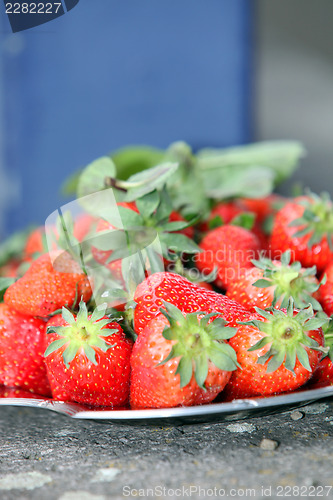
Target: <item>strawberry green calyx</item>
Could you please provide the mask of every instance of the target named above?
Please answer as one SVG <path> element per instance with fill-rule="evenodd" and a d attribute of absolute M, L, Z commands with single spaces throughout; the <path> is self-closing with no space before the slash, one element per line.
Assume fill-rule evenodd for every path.
<path fill-rule="evenodd" d="M 275 262 L 267 258 L 263 257 L 258 260 L 252 260 L 253 265 L 263 271 L 263 278 L 256 281 L 252 285 L 258 288 L 263 288 L 274 287 L 274 296 L 272 304 L 274 308 L 278 302 L 281 309 L 288 306 L 288 301 L 290 297 L 294 300 L 294 304 L 296 308 L 302 308 L 310 304 L 316 310 L 320 311 L 322 308 L 320 304 L 313 296 L 323 282 L 318 283 L 316 276 L 317 271 L 316 266 L 309 268 L 302 268 L 301 262 L 296 261 L 290 264 L 291 256 L 290 249 L 281 255 L 281 262 Z"/>
<path fill-rule="evenodd" d="M 294 315 L 294 302 L 290 298 L 286 312 L 274 309 L 266 310 L 255 308 L 258 314 L 262 316 L 266 320 L 254 320 L 240 323 L 253 326 L 265 334 L 262 339 L 248 350 L 253 351 L 263 348 L 266 344 L 271 344 L 269 349 L 266 354 L 258 358 L 257 363 L 264 364 L 269 360 L 266 371 L 269 373 L 276 371 L 283 363 L 287 370 L 291 371 L 295 375 L 294 369 L 296 364 L 297 359 L 306 370 L 312 371 L 309 361 L 309 357 L 306 348 L 316 350 L 327 354 L 327 348 L 321 347 L 317 341 L 306 335 L 307 332 L 315 330 L 321 327 L 327 323 L 327 318 L 315 316 L 311 304 Z"/>
<path fill-rule="evenodd" d="M 296 237 L 300 237 L 306 235 L 311 235 L 308 241 L 307 246 L 310 248 L 326 237 L 330 250 L 333 251 L 333 207 L 332 202 L 328 193 L 323 193 L 319 196 L 311 192 L 307 192 L 307 199 L 301 200 L 299 203 L 305 207 L 302 217 L 293 220 L 289 225 L 290 227 L 297 226 L 303 226 L 293 235 Z"/>
<path fill-rule="evenodd" d="M 96 309 L 89 319 L 87 308 L 85 303 L 81 301 L 79 307 L 79 311 L 76 317 L 67 309 L 63 306 L 62 315 L 68 326 L 52 326 L 47 328 L 47 333 L 56 333 L 60 338 L 51 343 L 46 350 L 44 356 L 46 357 L 66 344 L 68 344 L 63 352 L 63 359 L 67 368 L 81 348 L 87 357 L 93 364 L 97 365 L 95 347 L 99 348 L 104 352 L 113 347 L 113 345 L 106 343 L 102 337 L 107 337 L 118 331 L 115 329 L 105 329 L 103 328 L 112 322 L 112 320 L 105 318 L 105 310 L 100 310 Z"/>
<path fill-rule="evenodd" d="M 194 372 L 195 380 L 200 388 L 205 389 L 204 383 L 208 374 L 209 360 L 218 368 L 227 371 L 234 371 L 238 366 L 236 354 L 233 348 L 224 341 L 233 337 L 236 332 L 235 328 L 226 327 L 226 322 L 221 318 L 217 318 L 209 323 L 210 319 L 218 314 L 215 312 L 208 314 L 201 312 L 190 313 L 185 316 L 177 307 L 164 301 L 164 308 L 160 309 L 161 313 L 166 317 L 170 324 L 163 330 L 163 337 L 168 340 L 176 341 L 173 346 L 168 356 L 159 364 L 161 365 L 173 358 L 181 357 L 175 374 L 180 374 L 180 386 L 185 387 L 190 381 Z"/>

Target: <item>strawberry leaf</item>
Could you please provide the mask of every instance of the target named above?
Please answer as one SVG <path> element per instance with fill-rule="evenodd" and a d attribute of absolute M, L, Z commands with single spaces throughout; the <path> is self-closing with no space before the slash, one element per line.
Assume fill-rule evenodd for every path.
<path fill-rule="evenodd" d="M 81 174 L 78 182 L 77 193 L 77 198 L 82 198 L 93 193 L 100 191 L 106 188 L 105 179 L 115 177 L 116 173 L 116 169 L 114 164 L 111 158 L 105 156 L 98 159 L 94 161 L 85 168 Z"/>
<path fill-rule="evenodd" d="M 169 178 L 174 174 L 178 167 L 177 163 L 166 162 L 131 176 L 127 181 L 118 182 L 119 187 L 128 190 L 124 200 L 128 202 L 133 201 L 157 189 L 161 189 Z"/>
<path fill-rule="evenodd" d="M 150 216 L 155 212 L 157 208 L 160 203 L 160 198 L 159 193 L 155 190 L 141 197 L 136 200 L 136 205 L 140 213 L 144 219 L 149 219 Z"/>

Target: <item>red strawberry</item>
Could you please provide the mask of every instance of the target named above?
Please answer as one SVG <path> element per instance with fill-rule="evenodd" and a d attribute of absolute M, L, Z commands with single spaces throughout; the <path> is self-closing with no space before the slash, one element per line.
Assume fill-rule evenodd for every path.
<path fill-rule="evenodd" d="M 245 271 L 243 276 L 231 282 L 228 288 L 227 295 L 230 298 L 237 301 L 253 312 L 255 312 L 255 307 L 265 309 L 272 306 L 279 308 L 286 307 L 290 296 L 292 297 L 297 308 L 305 307 L 309 303 L 317 310 L 321 310 L 321 306 L 316 299 L 316 293 L 320 285 L 316 277 L 316 268 L 302 268 L 299 262 L 290 263 L 290 252 L 286 252 L 282 256 L 282 261 L 273 261 L 267 258 L 262 258 L 258 261 L 254 260 L 253 262 L 255 266 Z"/>
<path fill-rule="evenodd" d="M 244 207 L 240 204 L 238 200 L 227 202 L 220 202 L 212 209 L 210 214 L 208 220 L 201 223 L 200 227 L 200 231 L 205 232 L 209 231 L 210 222 L 213 223 L 216 219 L 217 223 L 217 226 L 224 224 L 228 224 L 239 215 L 244 212 Z M 218 223 L 219 221 L 221 224 Z"/>
<path fill-rule="evenodd" d="M 132 348 L 132 341 L 126 338 L 120 326 L 105 316 L 105 311 L 96 310 L 92 315 L 88 315 L 85 303 L 81 301 L 79 313 L 75 318 L 67 309 L 63 308 L 63 316 L 57 315 L 48 322 L 48 346 L 45 353 L 45 360 L 52 387 L 54 397 L 93 405 L 120 406 L 128 402 L 130 375 L 130 356 Z"/>
<path fill-rule="evenodd" d="M 321 272 L 329 263 L 333 258 L 333 244 L 332 240 L 333 232 L 333 209 L 331 201 L 324 195 L 321 198 L 316 195 L 312 194 L 307 197 L 300 197 L 286 204 L 276 215 L 271 238 L 271 249 L 274 256 L 278 257 L 289 248 L 291 252 L 291 257 L 293 261 L 300 261 L 304 267 L 310 267 L 316 265 L 318 272 Z"/>
<path fill-rule="evenodd" d="M 47 245 L 45 237 L 45 232 L 44 227 L 38 227 L 30 233 L 28 237 L 25 245 L 24 254 L 24 259 L 29 260 L 33 259 L 36 254 L 41 254 L 47 252 Z"/>
<path fill-rule="evenodd" d="M 39 319 L 21 314 L 11 309 L 6 304 L 0 303 L 0 383 L 8 386 L 24 388 L 24 390 L 46 395 L 50 395 L 50 388 L 46 373 L 46 369 L 44 361 L 43 350 L 45 339 L 45 330 L 46 326 L 44 321 Z"/>
<path fill-rule="evenodd" d="M 199 313 L 192 313 L 184 315 L 174 305 L 165 303 L 166 310 L 148 323 L 134 345 L 131 358 L 131 385 L 130 400 L 132 408 L 161 408 L 209 403 L 222 391 L 230 378 L 231 370 L 236 369 L 236 357 L 234 351 L 224 342 L 235 333 L 235 328 L 224 328 L 225 322 L 220 317 L 212 321 L 212 315 L 203 316 Z"/>
<path fill-rule="evenodd" d="M 273 193 L 263 198 L 243 198 L 239 200 L 240 204 L 244 207 L 245 210 L 256 214 L 256 221 L 261 224 L 271 215 L 275 214 L 283 206 L 286 201 L 282 196 Z"/>
<path fill-rule="evenodd" d="M 312 385 L 321 386 L 326 386 L 333 385 L 333 362 L 330 357 L 326 356 L 320 362 L 317 368 L 314 372 L 312 378 L 311 376 L 310 383 L 312 387 Z"/>
<path fill-rule="evenodd" d="M 46 253 L 48 250 L 47 241 L 45 235 L 45 230 L 44 226 L 41 226 L 32 231 L 27 239 L 24 251 L 24 258 L 27 260 L 32 260 L 36 255 Z M 93 225 L 97 219 L 88 214 L 80 214 L 73 222 L 73 236 L 81 243 L 90 231 Z M 56 228 L 49 227 L 49 231 L 55 233 L 56 237 L 58 237 L 58 232 Z M 54 245 L 53 250 L 56 250 L 56 245 Z"/>
<path fill-rule="evenodd" d="M 78 296 L 87 302 L 91 298 L 92 292 L 87 276 L 83 273 L 77 262 L 75 262 L 67 252 L 58 251 L 43 255 L 34 261 L 24 276 L 10 286 L 7 290 L 4 297 L 5 303 L 20 313 L 35 316 L 47 317 L 48 315 L 65 305 L 72 307 Z M 52 266 L 51 258 L 54 261 Z"/>
<path fill-rule="evenodd" d="M 195 256 L 196 265 L 203 274 L 209 274 L 217 267 L 217 276 L 216 283 L 219 287 L 223 288 L 227 287 L 230 282 L 240 277 L 246 268 L 252 267 L 251 260 L 258 257 L 260 249 L 259 241 L 255 235 L 246 229 L 232 225 L 225 225 L 209 231 L 200 243 L 200 247 L 203 251 Z"/>
<path fill-rule="evenodd" d="M 26 390 L 15 388 L 3 386 L 4 387 L 0 387 L 0 398 L 20 399 L 24 398 L 25 399 L 31 399 L 48 400 L 49 397 L 51 397 L 50 395 L 46 397 L 35 393 L 29 392 Z"/>
<path fill-rule="evenodd" d="M 184 313 L 189 313 L 201 311 L 208 313 L 216 311 L 228 322 L 228 326 L 236 326 L 238 320 L 243 320 L 248 319 L 249 313 L 243 306 L 223 295 L 203 288 L 191 282 L 178 274 L 161 272 L 151 275 L 138 286 L 135 292 L 134 298 L 136 305 L 134 312 L 134 328 L 136 333 L 140 334 L 148 322 L 153 318 L 159 315 L 160 311 L 159 308 L 163 305 L 163 301 L 173 304 Z"/>
<path fill-rule="evenodd" d="M 316 385 L 322 386 L 333 385 L 333 333 L 332 318 L 326 317 L 328 323 L 323 326 L 323 329 L 325 341 L 325 345 L 328 349 L 328 355 L 323 358 L 320 362 L 317 368 L 314 372 L 312 377 L 310 380 L 311 385 Z M 324 313 L 321 313 L 325 319 Z"/>
<path fill-rule="evenodd" d="M 229 342 L 236 352 L 240 368 L 233 373 L 225 392 L 226 399 L 230 400 L 258 396 L 267 396 L 295 390 L 307 382 L 318 365 L 323 353 L 324 336 L 321 327 L 328 320 L 315 317 L 311 306 L 298 312 L 294 311 L 292 299 L 290 300 L 287 311 L 277 310 L 270 312 L 257 309 L 258 314 L 252 316 L 252 320 L 241 325 L 236 334 Z"/>
<path fill-rule="evenodd" d="M 322 284 L 319 290 L 319 300 L 321 303 L 326 314 L 330 316 L 333 314 L 333 260 L 324 270 L 323 276 L 326 276 L 326 283 Z"/>

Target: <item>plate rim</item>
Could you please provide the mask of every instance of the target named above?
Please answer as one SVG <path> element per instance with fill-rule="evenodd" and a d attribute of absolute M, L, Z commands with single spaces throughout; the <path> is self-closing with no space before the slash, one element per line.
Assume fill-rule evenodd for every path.
<path fill-rule="evenodd" d="M 49 399 L 25 398 L 0 398 L 0 406 L 10 406 L 36 408 L 46 409 L 63 414 L 75 419 L 90 420 L 107 420 L 128 421 L 132 420 L 143 421 L 161 419 L 177 419 L 193 417 L 198 417 L 228 414 L 244 411 L 251 411 L 277 408 L 300 403 L 308 404 L 324 398 L 333 397 L 333 385 L 324 387 L 309 389 L 262 398 L 252 398 L 235 400 L 231 402 L 214 403 L 194 406 L 154 409 L 142 409 L 134 410 L 130 409 L 114 410 L 97 409 L 91 410 L 80 404 Z"/>

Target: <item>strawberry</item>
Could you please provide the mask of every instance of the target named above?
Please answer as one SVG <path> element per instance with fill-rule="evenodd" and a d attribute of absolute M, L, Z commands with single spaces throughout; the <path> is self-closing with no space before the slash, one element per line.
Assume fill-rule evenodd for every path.
<path fill-rule="evenodd" d="M 224 202 L 220 202 L 215 205 L 211 211 L 207 221 L 202 222 L 200 225 L 200 231 L 205 232 L 209 231 L 211 225 L 215 225 L 215 221 L 217 226 L 224 224 L 228 224 L 239 215 L 244 212 L 244 208 L 239 202 L 239 200 L 233 200 L 235 201 Z"/>
<path fill-rule="evenodd" d="M 326 386 L 333 385 L 333 362 L 330 357 L 326 356 L 320 362 L 318 366 L 314 372 L 310 380 L 310 386 L 317 385 L 316 386 Z"/>
<path fill-rule="evenodd" d="M 274 310 L 270 312 L 256 308 L 257 312 L 250 321 L 241 323 L 236 334 L 229 342 L 236 352 L 240 368 L 233 373 L 225 392 L 226 399 L 230 400 L 258 396 L 267 396 L 295 390 L 307 382 L 317 367 L 325 349 L 323 348 L 324 338 L 321 327 L 328 319 L 314 317 L 312 305 L 300 311 L 294 310 L 292 298 L 290 299 L 287 310 Z"/>
<path fill-rule="evenodd" d="M 328 349 L 328 355 L 323 358 L 320 362 L 317 368 L 314 372 L 310 380 L 310 385 L 322 386 L 333 385 L 333 331 L 332 318 L 326 317 L 327 321 L 327 324 L 323 325 L 323 329 L 325 341 L 325 345 Z M 318 313 L 324 316 L 325 318 L 325 313 Z"/>
<path fill-rule="evenodd" d="M 243 306 L 223 295 L 210 290 L 206 290 L 198 285 L 177 274 L 161 272 L 150 276 L 140 284 L 135 291 L 134 300 L 136 304 L 134 311 L 134 329 L 137 334 L 141 334 L 144 328 L 149 321 L 160 314 L 159 308 L 163 305 L 163 300 L 172 304 L 185 313 L 191 313 L 201 311 L 208 313 L 215 311 L 228 323 L 228 326 L 236 326 L 238 320 L 248 319 L 249 313 Z"/>
<path fill-rule="evenodd" d="M 45 360 L 52 387 L 54 397 L 93 405 L 118 406 L 126 404 L 129 396 L 130 368 L 130 356 L 132 348 L 132 341 L 126 338 L 120 326 L 105 316 L 105 311 L 100 311 L 96 309 L 92 315 L 88 315 L 86 304 L 81 301 L 78 314 L 75 318 L 67 309 L 63 308 L 63 313 L 54 317 L 48 322 L 47 329 L 48 336 L 45 354 Z"/>
<path fill-rule="evenodd" d="M 82 297 L 86 302 L 90 299 L 92 292 L 87 276 L 83 273 L 77 262 L 66 252 L 58 251 L 40 256 L 20 279 L 11 285 L 10 285 L 5 294 L 4 299 L 5 303 L 20 313 L 35 316 L 46 317 L 66 304 L 70 307 L 74 307 L 76 303 L 77 297 Z"/>
<path fill-rule="evenodd" d="M 289 297 L 292 297 L 297 308 L 305 307 L 309 303 L 317 310 L 321 310 L 321 306 L 316 299 L 316 293 L 320 285 L 316 277 L 316 268 L 302 268 L 299 262 L 290 263 L 290 252 L 288 251 L 282 255 L 281 261 L 272 260 L 263 257 L 258 260 L 253 260 L 254 267 L 245 270 L 244 275 L 230 283 L 227 292 L 228 297 L 239 302 L 251 311 L 255 313 L 255 307 L 265 309 L 271 306 L 279 308 L 287 307 Z"/>
<path fill-rule="evenodd" d="M 40 226 L 31 232 L 27 239 L 24 251 L 24 260 L 31 260 L 42 254 L 46 253 L 48 249 L 44 226 Z M 79 214 L 73 222 L 73 236 L 80 242 L 82 242 L 91 230 L 97 219 L 88 214 Z M 49 232 L 53 232 L 58 240 L 59 232 L 55 227 L 48 227 Z M 56 250 L 56 245 L 54 245 L 53 250 Z"/>
<path fill-rule="evenodd" d="M 256 214 L 256 221 L 261 224 L 270 216 L 274 215 L 283 206 L 286 201 L 282 196 L 274 193 L 262 198 L 243 198 L 238 201 L 243 206 L 245 210 Z"/>
<path fill-rule="evenodd" d="M 225 341 L 235 333 L 235 328 L 225 328 L 226 322 L 220 318 L 212 320 L 213 313 L 204 316 L 201 312 L 184 314 L 172 304 L 164 303 L 165 310 L 161 309 L 161 313 L 147 324 L 134 345 L 131 357 L 131 384 L 130 401 L 132 408 L 160 408 L 180 406 L 188 406 L 211 402 L 224 388 L 231 376 L 231 371 L 236 369 L 236 357 L 234 352 Z"/>
<path fill-rule="evenodd" d="M 328 265 L 325 269 L 323 275 L 323 281 L 326 275 L 326 282 L 322 284 L 319 290 L 319 300 L 323 307 L 323 308 L 327 315 L 331 316 L 333 313 L 333 261 L 328 264 Z"/>
<path fill-rule="evenodd" d="M 44 227 L 38 227 L 31 232 L 27 239 L 26 244 L 24 250 L 24 260 L 32 260 L 36 254 L 42 254 L 47 252 L 47 246 Z"/>
<path fill-rule="evenodd" d="M 45 330 L 46 326 L 43 320 L 21 314 L 9 308 L 7 304 L 1 303 L 0 306 L 0 383 L 9 386 L 22 388 L 25 390 L 44 395 L 50 395 L 50 386 L 47 377 L 43 354 L 43 348 L 45 340 Z"/>
<path fill-rule="evenodd" d="M 321 272 L 329 263 L 333 258 L 333 244 L 332 240 L 333 232 L 333 209 L 331 200 L 324 194 L 320 197 L 314 194 L 308 195 L 310 196 L 297 198 L 284 206 L 276 215 L 271 236 L 271 249 L 274 256 L 278 257 L 289 248 L 291 252 L 291 257 L 293 261 L 300 261 L 304 267 L 310 267 L 316 265 L 318 272 Z"/>
<path fill-rule="evenodd" d="M 243 273 L 245 269 L 252 267 L 251 260 L 258 257 L 260 249 L 260 245 L 256 236 L 248 230 L 238 226 L 230 225 L 225 225 L 209 231 L 200 244 L 202 251 L 195 256 L 196 265 L 203 274 L 208 274 L 212 272 L 216 266 L 217 274 L 216 285 L 222 288 L 226 288 L 231 281 L 240 277 Z"/>

